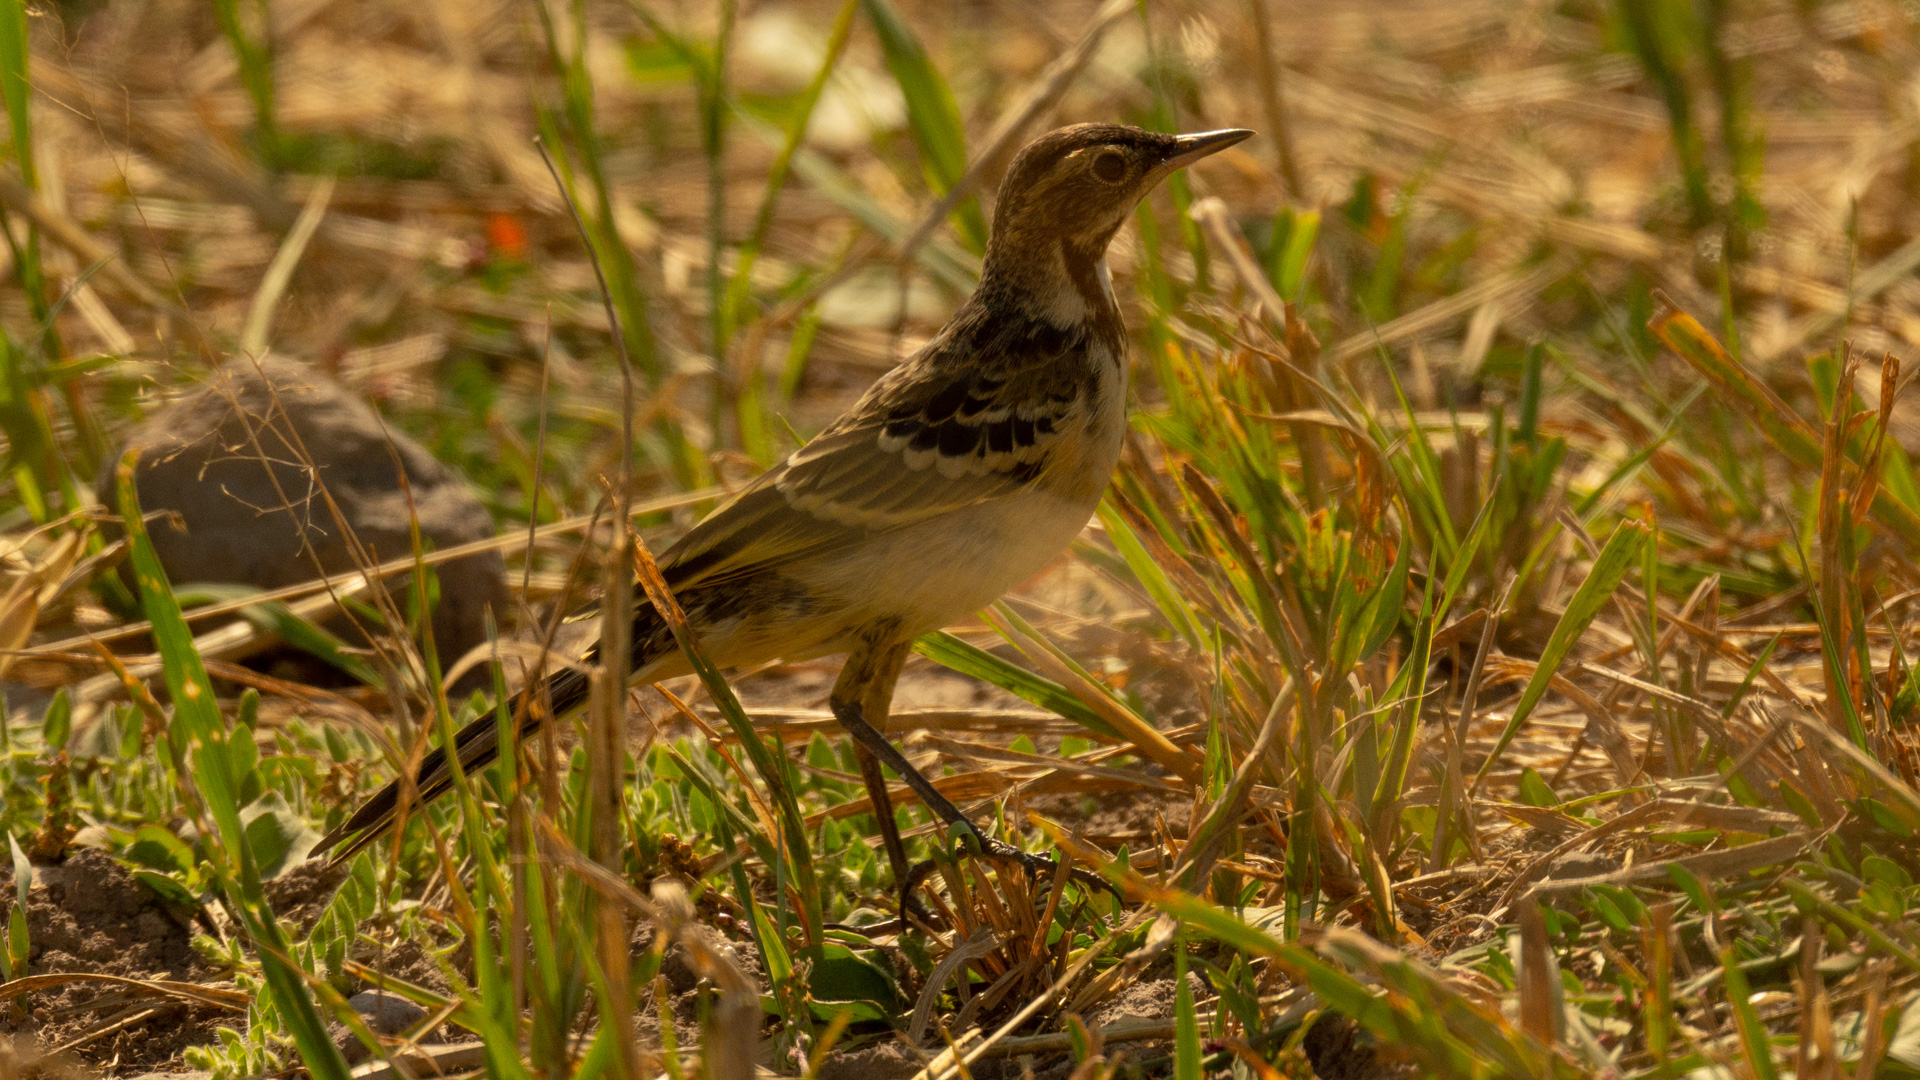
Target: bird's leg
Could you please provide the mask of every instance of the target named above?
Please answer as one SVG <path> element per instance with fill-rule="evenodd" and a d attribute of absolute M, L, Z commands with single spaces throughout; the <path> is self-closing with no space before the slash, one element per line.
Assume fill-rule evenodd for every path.
<path fill-rule="evenodd" d="M 862 750 L 877 761 L 870 771 L 862 758 L 863 777 L 876 810 L 890 860 L 899 852 L 894 868 L 897 881 L 905 891 L 925 876 L 924 870 L 902 871 L 905 855 L 878 765 L 883 763 L 895 771 L 928 809 L 951 826 L 959 826 L 969 833 L 984 855 L 1017 862 L 1034 875 L 1051 874 L 1053 862 L 989 837 L 907 760 L 872 721 L 885 724 L 901 666 L 910 648 L 910 641 L 885 644 L 864 642 L 853 650 L 828 700 L 833 714 Z"/>
<path fill-rule="evenodd" d="M 855 756 L 872 805 L 875 818 L 880 824 L 881 838 L 897 883 L 903 881 L 910 865 L 895 820 L 895 811 L 888 793 L 880 762 L 863 744 L 855 743 Z"/>
<path fill-rule="evenodd" d="M 829 697 L 829 707 L 840 724 L 864 751 L 896 772 L 929 810 L 950 824 L 964 826 L 986 847 L 989 839 L 893 746 L 869 718 L 876 687 L 883 685 L 887 703 L 909 644 L 869 644 L 864 642 L 852 651 Z M 886 795 L 878 771 L 870 772 L 862 771 L 877 811 Z M 881 814 L 879 822 L 890 852 L 901 843 L 892 816 Z M 891 661 L 888 654 L 897 652 L 899 660 Z M 878 713 L 884 724 L 886 711 Z"/>
<path fill-rule="evenodd" d="M 841 683 L 849 682 L 849 671 L 854 682 L 864 681 L 864 686 L 848 687 L 846 696 L 860 700 L 862 719 L 884 735 L 888 722 L 893 694 L 909 648 L 908 643 L 901 642 L 882 650 L 873 663 L 857 670 L 851 660 L 843 670 L 834 692 L 836 698 L 841 697 Z M 855 753 L 874 811 L 897 886 L 904 888 L 910 865 L 897 826 L 894 810 L 879 760 L 862 742 L 855 742 Z"/>
<path fill-rule="evenodd" d="M 1019 864 L 1036 883 L 1054 874 L 1057 863 L 989 837 L 897 750 L 868 717 L 887 722 L 894 688 L 911 642 L 881 643 L 863 641 L 851 653 L 829 697 L 830 709 L 861 751 L 862 773 L 882 830 L 883 840 L 894 863 L 896 882 L 901 891 L 902 928 L 909 910 L 921 910 L 908 898 L 933 865 L 927 862 L 902 871 L 905 855 L 879 765 L 891 766 L 927 808 L 951 826 L 960 826 L 971 835 L 982 855 Z M 1120 895 L 1110 883 L 1077 868 L 1071 874 L 1081 884 Z M 875 762 L 869 770 L 867 754 Z"/>
<path fill-rule="evenodd" d="M 855 739 L 855 752 L 899 893 L 899 909 L 902 930 L 908 925 L 908 912 L 927 918 L 924 909 L 911 899 L 913 888 L 925 874 L 916 874 L 908 861 L 881 766 L 883 761 L 901 775 L 929 807 L 936 805 L 928 799 L 938 799 L 954 816 L 959 814 L 886 739 L 881 729 L 886 725 L 896 682 L 910 646 L 907 641 L 881 646 L 862 645 L 849 658 L 830 695 L 830 705 L 837 719 Z"/>

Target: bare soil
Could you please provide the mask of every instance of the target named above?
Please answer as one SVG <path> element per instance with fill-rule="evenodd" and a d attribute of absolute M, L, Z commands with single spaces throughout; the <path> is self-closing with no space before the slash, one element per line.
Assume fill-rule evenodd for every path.
<path fill-rule="evenodd" d="M 94 850 L 77 849 L 60 865 L 35 867 L 26 913 L 31 945 L 29 972 L 36 975 L 81 973 L 189 981 L 205 985 L 219 981 L 219 972 L 192 950 L 190 916 L 170 907 L 111 858 Z M 176 1065 L 182 1049 L 213 1040 L 216 1026 L 243 1023 L 239 1015 L 94 983 L 78 983 L 16 999 L 0 1017 L 0 1035 L 18 1036 L 107 1076 L 132 1075 Z M 10 869 L 0 873 L 0 895 L 13 899 L 13 876 Z M 92 1034 L 116 1023 L 126 1024 L 117 1031 Z"/>

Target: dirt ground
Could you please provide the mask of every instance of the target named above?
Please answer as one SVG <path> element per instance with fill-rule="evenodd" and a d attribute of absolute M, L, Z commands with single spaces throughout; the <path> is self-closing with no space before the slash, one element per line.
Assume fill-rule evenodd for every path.
<path fill-rule="evenodd" d="M 218 984 L 219 972 L 192 950 L 190 916 L 173 909 L 105 854 L 80 848 L 57 866 L 35 866 L 26 914 L 31 946 L 28 970 L 35 975 L 85 973 Z M 215 1008 L 186 1004 L 97 983 L 77 983 L 53 990 L 28 994 L 9 1003 L 0 1018 L 0 1035 L 29 1037 L 40 1049 L 83 1064 L 104 1075 L 132 1075 L 176 1065 L 182 1049 L 213 1040 L 216 1026 L 244 1024 L 244 1016 Z M 0 895 L 13 899 L 13 874 L 0 871 Z"/>

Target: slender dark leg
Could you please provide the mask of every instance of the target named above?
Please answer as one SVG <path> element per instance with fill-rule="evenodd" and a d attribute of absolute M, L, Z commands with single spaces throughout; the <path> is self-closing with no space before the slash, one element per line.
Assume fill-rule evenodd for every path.
<path fill-rule="evenodd" d="M 912 890 L 933 867 L 931 862 L 905 869 L 905 853 L 879 764 L 891 767 L 929 810 L 951 826 L 963 826 L 985 856 L 1015 862 L 1037 882 L 1055 872 L 1055 861 L 1037 856 L 987 836 L 895 748 L 873 721 L 886 724 L 893 692 L 911 642 L 885 644 L 864 642 L 852 651 L 828 699 L 832 713 L 855 742 L 863 774 L 901 894 L 902 927 L 908 910 L 921 910 L 911 899 Z M 1119 894 L 1110 883 L 1076 868 L 1072 876 L 1080 883 Z"/>
<path fill-rule="evenodd" d="M 829 697 L 830 710 L 864 753 L 877 760 L 874 770 L 862 769 L 890 857 L 896 848 L 905 853 L 891 814 L 878 812 L 882 806 L 891 806 L 877 765 L 883 763 L 894 770 L 929 809 L 946 822 L 965 826 L 985 847 L 988 839 L 895 748 L 873 721 L 886 724 L 893 690 L 910 643 L 863 643 L 852 651 Z"/>
<path fill-rule="evenodd" d="M 895 814 L 880 763 L 863 745 L 855 743 L 855 753 L 876 819 L 880 823 L 881 837 L 897 882 L 904 881 L 909 865 L 903 843 L 896 826 L 889 828 L 889 823 L 895 823 Z"/>
<path fill-rule="evenodd" d="M 909 647 L 905 642 L 881 647 L 864 647 L 850 656 L 830 696 L 834 714 L 847 727 L 847 715 L 853 715 L 890 750 L 879 730 L 885 727 L 895 686 Z M 906 882 L 909 865 L 895 819 L 894 810 L 881 767 L 881 761 L 871 749 L 871 742 L 856 735 L 855 753 L 897 884 Z M 911 767 L 904 771 L 891 757 L 886 761 L 904 776 L 912 773 Z"/>

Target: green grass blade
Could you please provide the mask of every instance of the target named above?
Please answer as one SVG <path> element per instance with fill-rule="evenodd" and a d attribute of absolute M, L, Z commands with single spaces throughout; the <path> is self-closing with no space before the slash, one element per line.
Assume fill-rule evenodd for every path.
<path fill-rule="evenodd" d="M 980 679 L 1109 738 L 1120 739 L 1119 733 L 1063 686 L 1000 658 L 945 631 L 935 631 L 916 640 L 914 648 L 919 654 L 954 671 Z"/>
<path fill-rule="evenodd" d="M 1748 418 L 1774 446 L 1796 464 L 1812 470 L 1822 469 L 1823 453 L 1819 437 L 1812 426 L 1766 384 L 1731 355 L 1692 316 L 1669 306 L 1660 311 L 1648 326 L 1659 339 L 1709 381 L 1723 400 Z M 1902 502 L 1893 492 L 1882 486 L 1875 494 L 1871 504 L 1873 517 L 1910 547 L 1920 548 L 1920 512 Z"/>
<path fill-rule="evenodd" d="M 793 158 L 803 141 L 820 98 L 850 37 L 854 15 L 861 0 L 845 0 L 829 34 L 829 39 L 820 66 L 801 94 L 781 145 L 769 170 L 765 190 L 747 239 L 738 247 L 738 267 L 729 283 L 723 311 L 730 327 L 740 325 L 741 312 L 750 293 L 753 265 L 764 247 L 773 222 L 780 194 L 790 174 Z"/>
<path fill-rule="evenodd" d="M 1201 1045 L 1192 992 L 1187 975 L 1186 953 L 1184 944 L 1176 941 L 1174 946 L 1175 976 L 1175 1039 L 1174 1080 L 1202 1080 Z"/>
<path fill-rule="evenodd" d="M 902 242 L 912 233 L 913 223 L 902 220 L 845 172 L 822 155 L 803 147 L 794 154 L 792 170 L 819 194 L 854 217 L 865 227 L 894 244 Z M 978 258 L 937 237 L 921 245 L 914 255 L 915 261 L 943 284 L 959 292 L 970 292 L 977 283 L 981 268 Z M 743 125 L 776 146 L 781 137 L 777 131 L 764 124 L 750 122 Z"/>
<path fill-rule="evenodd" d="M 258 147 L 262 160 L 269 168 L 277 170 L 285 164 L 278 132 L 274 73 L 267 4 L 262 0 L 252 0 L 252 19 L 241 8 L 249 0 L 214 0 L 213 7 L 217 22 L 233 49 L 243 86 L 254 104 Z"/>
<path fill-rule="evenodd" d="M 1648 536 L 1646 526 L 1636 521 L 1622 521 L 1607 541 L 1549 637 L 1536 668 L 1495 745 L 1475 776 L 1470 790 L 1477 789 L 1545 693 L 1560 665 L 1639 557 Z"/>
<path fill-rule="evenodd" d="M 1150 553 L 1120 512 L 1108 501 L 1103 500 L 1096 511 L 1109 538 L 1163 617 L 1190 647 L 1200 649 L 1205 638 L 1198 619 L 1181 591 L 1158 561 Z"/>
<path fill-rule="evenodd" d="M 30 188 L 38 188 L 37 166 L 33 151 L 33 130 L 30 118 L 29 106 L 32 90 L 28 75 L 29 51 L 29 29 L 25 0 L 3 0 L 0 4 L 0 98 L 4 104 L 22 177 Z"/>
<path fill-rule="evenodd" d="M 678 645 L 767 788 L 779 823 L 781 852 L 771 868 L 785 867 L 792 873 L 787 878 L 802 900 L 801 921 L 808 944 L 815 948 L 821 943 L 823 930 L 822 897 L 816 878 L 809 836 L 782 752 L 767 745 L 724 677 L 701 648 L 650 553 L 636 538 L 634 558 L 641 585 L 668 625 Z"/>
<path fill-rule="evenodd" d="M 1779 1073 L 1774 1061 L 1767 1031 L 1751 1002 L 1751 991 L 1737 951 L 1730 947 L 1722 951 L 1721 960 L 1727 999 L 1735 1017 L 1746 1062 L 1756 1080 L 1779 1080 Z"/>
<path fill-rule="evenodd" d="M 120 463 L 117 477 L 119 506 L 125 522 L 131 562 L 174 706 L 174 751 L 191 760 L 196 791 L 217 826 L 215 870 L 256 949 L 273 1003 L 289 1030 L 309 1072 L 321 1080 L 348 1080 L 351 1070 L 330 1037 L 314 1003 L 308 975 L 292 962 L 289 943 L 265 896 L 240 817 L 239 782 L 228 746 L 229 735 L 206 671 L 144 525 L 134 484 L 135 453 L 129 453 Z M 253 733 L 243 727 L 234 737 L 252 741 Z"/>
<path fill-rule="evenodd" d="M 929 180 L 939 195 L 947 193 L 962 177 L 968 164 L 964 133 L 957 104 L 948 83 L 932 63 L 922 44 L 888 0 L 862 0 L 862 5 L 879 38 L 888 67 L 905 97 L 909 124 Z M 976 253 L 984 251 L 987 235 L 984 218 L 976 200 L 968 198 L 957 207 L 952 217 L 968 249 Z"/>

